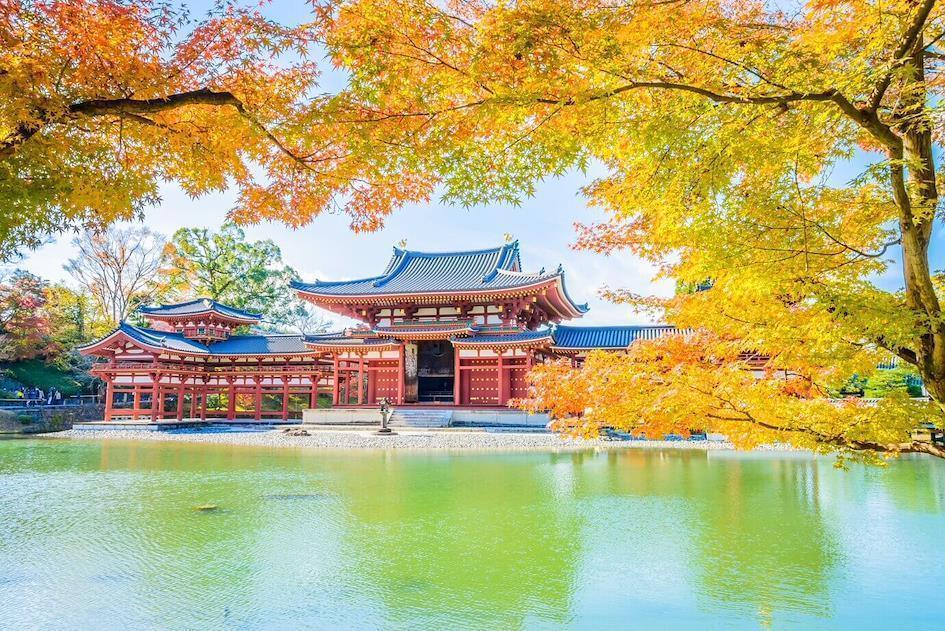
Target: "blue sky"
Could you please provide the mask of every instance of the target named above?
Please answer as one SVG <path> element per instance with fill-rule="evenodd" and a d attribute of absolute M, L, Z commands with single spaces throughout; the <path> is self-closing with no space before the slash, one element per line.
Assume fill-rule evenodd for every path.
<path fill-rule="evenodd" d="M 249 239 L 271 238 L 282 248 L 284 261 L 298 271 L 304 280 L 336 280 L 374 275 L 382 270 L 390 256 L 393 245 L 406 238 L 408 248 L 431 251 L 485 248 L 500 244 L 506 232 L 520 240 L 524 266 L 530 270 L 564 264 L 569 292 L 576 301 L 589 301 L 591 310 L 580 322 L 588 324 L 648 323 L 647 317 L 601 299 L 597 293 L 604 286 L 628 288 L 640 294 L 667 295 L 673 291 L 672 282 L 654 282 L 654 268 L 628 253 L 605 256 L 571 249 L 574 221 L 589 223 L 602 218 L 601 212 L 588 208 L 579 190 L 592 176 L 572 173 L 540 183 L 534 196 L 517 208 L 499 205 L 466 209 L 435 203 L 411 206 L 393 215 L 383 230 L 372 234 L 351 233 L 346 216 L 326 214 L 297 231 L 276 223 L 246 227 Z M 235 197 L 233 192 L 209 195 L 193 201 L 172 184 L 162 187 L 162 204 L 147 210 L 144 222 L 152 229 L 168 236 L 181 227 L 220 227 Z M 61 265 L 73 254 L 69 235 L 30 254 L 16 265 L 51 280 L 70 280 Z M 277 0 L 265 9 L 269 16 L 286 24 L 308 19 L 307 7 L 300 0 Z M 840 184 L 862 171 L 867 156 L 859 155 L 850 163 L 836 168 L 831 181 Z M 876 281 L 885 289 L 894 290 L 903 285 L 898 263 Z M 932 269 L 945 268 L 945 239 L 939 232 L 932 247 Z M 321 88 L 330 92 L 338 88 L 345 77 L 326 68 Z M 189 2 L 193 15 L 201 15 L 207 2 Z"/>
<path fill-rule="evenodd" d="M 249 239 L 270 238 L 281 247 L 284 260 L 306 280 L 333 280 L 375 275 L 382 271 L 396 243 L 406 238 L 408 248 L 429 251 L 483 248 L 502 244 L 506 232 L 520 240 L 524 268 L 552 268 L 561 263 L 565 266 L 568 291 L 576 301 L 589 301 L 592 310 L 582 319 L 583 323 L 641 323 L 649 320 L 624 307 L 605 302 L 597 295 L 601 286 L 628 287 L 640 293 L 670 294 L 674 286 L 670 282 L 654 283 L 652 267 L 630 255 L 604 256 L 570 249 L 575 236 L 572 223 L 603 217 L 598 211 L 587 208 L 578 188 L 588 180 L 579 173 L 543 182 L 536 195 L 519 207 L 492 206 L 467 209 L 435 203 L 409 207 L 392 216 L 383 230 L 372 234 L 355 234 L 349 229 L 347 216 L 325 214 L 298 231 L 276 223 L 245 227 Z M 144 224 L 168 236 L 181 226 L 219 228 L 236 195 L 230 192 L 192 200 L 171 184 L 164 187 L 162 204 L 147 211 Z M 69 281 L 61 265 L 74 253 L 67 236 L 34 252 L 16 265 L 48 279 Z"/>

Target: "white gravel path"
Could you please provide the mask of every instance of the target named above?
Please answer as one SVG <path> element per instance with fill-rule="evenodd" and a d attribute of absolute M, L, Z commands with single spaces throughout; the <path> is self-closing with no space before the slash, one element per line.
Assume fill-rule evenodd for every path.
<path fill-rule="evenodd" d="M 92 440 L 135 440 L 223 444 L 268 447 L 288 447 L 362 449 L 436 449 L 459 450 L 575 450 L 593 448 L 635 449 L 642 448 L 717 450 L 733 448 L 728 442 L 688 441 L 620 441 L 571 439 L 550 433 L 502 431 L 461 431 L 398 430 L 397 436 L 378 436 L 368 430 L 309 430 L 309 436 L 294 436 L 284 433 L 281 428 L 270 431 L 236 432 L 179 432 L 124 430 L 72 430 L 44 435 L 53 438 Z"/>

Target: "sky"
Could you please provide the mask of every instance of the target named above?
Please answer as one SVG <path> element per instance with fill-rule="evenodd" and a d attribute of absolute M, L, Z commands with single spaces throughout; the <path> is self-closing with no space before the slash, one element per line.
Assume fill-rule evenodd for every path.
<path fill-rule="evenodd" d="M 380 274 L 392 254 L 392 246 L 405 239 L 409 249 L 428 251 L 450 251 L 493 247 L 503 243 L 506 232 L 519 240 L 525 270 L 550 269 L 563 264 L 568 291 L 576 302 L 588 302 L 591 310 L 580 320 L 581 324 L 639 324 L 652 322 L 646 315 L 635 313 L 625 306 L 610 304 L 598 296 L 602 287 L 625 288 L 642 295 L 670 295 L 674 288 L 672 281 L 655 281 L 653 267 L 627 252 L 607 256 L 571 249 L 575 239 L 574 222 L 590 223 L 604 218 L 600 211 L 589 208 L 579 190 L 594 176 L 575 172 L 540 183 L 535 195 L 518 207 L 495 205 L 465 208 L 434 203 L 409 206 L 393 215 L 382 230 L 369 234 L 354 234 L 345 215 L 324 214 L 302 229 L 294 230 L 278 223 L 245 227 L 249 240 L 272 239 L 282 250 L 284 262 L 294 268 L 305 281 L 350 279 Z M 220 228 L 233 204 L 236 192 L 232 191 L 191 199 L 170 182 L 162 187 L 160 204 L 146 210 L 143 224 L 168 237 L 180 227 Z M 69 234 L 31 253 L 14 265 L 53 281 L 71 281 L 62 266 L 74 252 Z M 283 23 L 295 23 L 310 18 L 302 0 L 275 0 L 264 8 L 268 16 Z M 850 163 L 839 166 L 832 175 L 832 183 L 843 183 L 863 171 L 869 157 L 858 154 Z M 896 290 L 903 286 L 898 261 L 875 282 L 886 290 Z M 945 237 L 939 229 L 931 249 L 932 269 L 945 268 Z M 342 86 L 345 77 L 323 65 L 322 90 L 333 91 Z M 198 16 L 206 9 L 207 2 L 187 2 L 194 16 Z M 891 251 L 890 256 L 898 260 L 898 252 Z"/>
<path fill-rule="evenodd" d="M 284 262 L 295 269 L 304 280 L 342 280 L 380 274 L 391 256 L 393 246 L 405 239 L 409 250 L 448 251 L 501 246 L 507 232 L 519 241 L 525 270 L 552 269 L 562 263 L 568 292 L 576 302 L 589 302 L 591 309 L 580 321 L 587 324 L 625 324 L 650 322 L 645 316 L 631 312 L 627 307 L 606 302 L 597 295 L 602 286 L 629 288 L 638 293 L 668 295 L 673 291 L 672 281 L 655 282 L 653 268 L 632 255 L 605 256 L 571 249 L 575 236 L 573 222 L 585 222 L 604 217 L 599 211 L 588 209 L 578 189 L 590 179 L 578 173 L 544 182 L 533 197 L 518 207 L 497 205 L 466 208 L 435 203 L 410 206 L 394 214 L 380 232 L 357 235 L 350 230 L 347 215 L 324 214 L 302 229 L 294 230 L 276 222 L 244 227 L 249 240 L 271 239 L 281 248 Z M 163 187 L 161 204 L 146 211 L 144 225 L 169 237 L 179 227 L 219 228 L 236 198 L 233 191 L 192 200 L 171 183 Z M 29 254 L 15 265 L 49 280 L 70 282 L 62 264 L 75 253 L 68 235 Z"/>

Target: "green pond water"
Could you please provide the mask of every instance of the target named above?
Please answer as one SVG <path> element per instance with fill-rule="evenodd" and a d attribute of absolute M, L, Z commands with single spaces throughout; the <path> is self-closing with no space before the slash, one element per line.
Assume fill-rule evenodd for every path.
<path fill-rule="evenodd" d="M 938 627 L 945 568 L 937 556 L 945 526 L 945 462 L 909 457 L 882 469 L 854 466 L 848 471 L 835 470 L 831 459 L 799 454 L 745 454 L 680 450 L 559 453 L 470 453 L 294 450 L 172 443 L 119 443 L 52 440 L 0 440 L 0 629 L 283 629 L 320 628 L 498 629 L 535 628 L 806 628 L 913 629 Z M 217 504 L 217 510 L 194 510 L 204 504 Z"/>

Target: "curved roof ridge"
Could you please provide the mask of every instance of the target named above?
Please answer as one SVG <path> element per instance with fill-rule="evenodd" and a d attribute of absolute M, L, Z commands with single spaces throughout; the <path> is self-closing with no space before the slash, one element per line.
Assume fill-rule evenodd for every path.
<path fill-rule="evenodd" d="M 394 256 L 388 265 L 387 269 L 384 274 L 374 279 L 372 284 L 376 287 L 382 286 L 402 271 L 413 257 L 412 252 L 405 250 L 401 250 L 395 247 L 395 251 Z"/>
<path fill-rule="evenodd" d="M 379 275 L 370 277 L 343 280 L 333 281 L 325 281 L 316 279 L 312 282 L 308 283 L 301 281 L 294 280 L 290 281 L 290 287 L 297 289 L 304 289 L 306 287 L 327 287 L 350 284 L 353 283 L 361 283 L 372 282 L 385 276 L 386 275 Z"/>
<path fill-rule="evenodd" d="M 561 285 L 561 291 L 565 299 L 576 307 L 581 314 L 589 312 L 589 302 L 581 303 L 576 303 L 568 293 L 565 282 L 565 273 L 562 265 L 559 263 L 557 270 L 551 277 L 558 277 Z"/>
<path fill-rule="evenodd" d="M 263 314 L 253 312 L 226 304 L 207 297 L 200 297 L 187 301 L 167 304 L 163 303 L 155 306 L 144 306 L 138 307 L 137 311 L 143 314 L 157 316 L 190 315 L 209 311 L 213 311 L 226 317 L 248 320 L 262 320 Z M 185 309 L 194 305 L 201 305 L 205 308 L 189 311 Z"/>
<path fill-rule="evenodd" d="M 529 277 L 542 278 L 550 278 L 560 274 L 558 273 L 560 272 L 548 273 L 543 269 L 536 271 L 518 271 L 506 269 L 497 269 L 495 275 L 502 275 L 517 278 Z"/>
<path fill-rule="evenodd" d="M 152 329 L 137 326 L 123 321 L 119 325 L 118 330 L 120 330 L 138 335 L 162 344 L 168 337 L 162 332 L 158 332 Z"/>
<path fill-rule="evenodd" d="M 405 254 L 413 256 L 429 257 L 486 254 L 492 252 L 499 253 L 504 250 L 508 249 L 518 251 L 518 240 L 492 247 L 466 250 L 442 251 L 411 250 L 394 247 L 395 256 Z"/>

